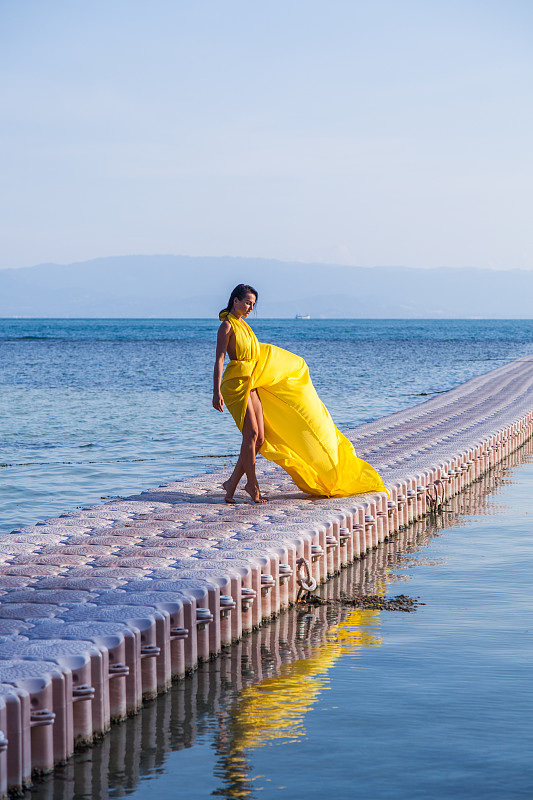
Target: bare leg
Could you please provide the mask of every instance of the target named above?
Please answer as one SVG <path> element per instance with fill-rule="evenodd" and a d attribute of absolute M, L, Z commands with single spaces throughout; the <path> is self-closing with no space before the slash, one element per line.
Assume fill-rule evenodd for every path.
<path fill-rule="evenodd" d="M 262 407 L 255 391 L 251 395 L 252 399 L 251 401 L 256 412 L 256 421 L 258 424 L 258 436 L 256 441 L 255 450 L 256 456 L 259 451 L 264 441 L 264 428 L 262 411 Z M 242 456 L 240 454 L 238 460 L 230 478 L 222 484 L 224 488 L 231 492 L 232 496 L 245 472 L 245 469 Z M 231 497 L 227 497 L 227 502 L 231 502 Z"/>
<path fill-rule="evenodd" d="M 255 503 L 263 503 L 268 500 L 261 495 L 255 471 L 255 462 L 257 454 L 264 441 L 264 422 L 262 405 L 256 390 L 250 393 L 249 399 L 255 416 L 255 429 L 257 432 L 255 438 L 254 446 L 250 453 L 252 457 L 250 466 L 251 470 L 248 469 L 246 463 L 243 464 L 247 479 L 245 489 L 252 498 Z"/>
<path fill-rule="evenodd" d="M 233 503 L 233 496 L 239 482 L 243 475 L 247 475 L 246 489 L 256 504 L 266 502 L 266 498 L 262 497 L 259 488 L 255 471 L 255 458 L 264 440 L 264 424 L 262 408 L 257 392 L 255 390 L 250 393 L 242 432 L 243 438 L 240 455 L 231 477 L 222 484 L 226 492 L 225 500 L 229 503 Z"/>

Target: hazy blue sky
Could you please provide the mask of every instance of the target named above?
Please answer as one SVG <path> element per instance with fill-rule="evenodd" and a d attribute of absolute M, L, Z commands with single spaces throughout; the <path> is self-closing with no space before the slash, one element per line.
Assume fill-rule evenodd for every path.
<path fill-rule="evenodd" d="M 524 0 L 145 0 L 0 0 L 1 140 L 0 267 L 26 266 L 45 261 L 70 262 L 106 255 L 141 253 L 255 256 L 361 265 L 457 266 L 533 268 L 532 198 L 533 188 L 533 1 Z"/>

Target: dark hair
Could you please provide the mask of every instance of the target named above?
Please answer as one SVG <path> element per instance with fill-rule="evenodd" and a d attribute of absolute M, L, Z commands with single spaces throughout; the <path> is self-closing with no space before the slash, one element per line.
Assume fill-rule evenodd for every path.
<path fill-rule="evenodd" d="M 229 298 L 227 306 L 223 309 L 219 313 L 230 312 L 232 309 L 235 298 L 242 301 L 249 292 L 255 296 L 257 303 L 258 297 L 258 293 L 256 289 L 249 285 L 243 284 L 238 284 L 232 291 Z"/>

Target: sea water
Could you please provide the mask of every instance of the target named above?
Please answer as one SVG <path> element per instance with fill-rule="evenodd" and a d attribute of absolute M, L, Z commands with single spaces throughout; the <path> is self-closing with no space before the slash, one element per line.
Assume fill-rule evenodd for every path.
<path fill-rule="evenodd" d="M 531 497 L 533 493 L 532 442 L 444 506 L 442 514 L 411 525 L 319 589 L 328 606 L 303 605 L 290 610 L 228 650 L 144 708 L 142 713 L 113 729 L 101 743 L 84 752 L 35 787 L 29 800 L 100 800 L 128 797 L 132 800 L 206 800 L 216 796 L 232 800 L 270 800 L 274 798 L 408 800 L 529 800 L 533 795 L 533 693 L 530 674 L 533 657 L 533 533 L 531 521 Z M 404 595 L 411 601 L 411 612 L 362 610 L 337 602 L 358 593 L 386 599 Z"/>
<path fill-rule="evenodd" d="M 217 320 L 107 320 L 0 319 L 0 534 L 55 516 L 79 506 L 129 494 L 184 476 L 198 474 L 233 462 L 241 439 L 229 413 L 220 414 L 211 407 L 213 367 Z M 533 322 L 524 320 L 264 320 L 253 316 L 250 321 L 261 341 L 268 341 L 305 357 L 319 393 L 341 430 L 415 404 L 533 350 Z"/>
<path fill-rule="evenodd" d="M 410 613 L 354 609 L 337 605 L 293 609 L 200 669 L 109 735 L 35 787 L 31 800 L 103 800 L 117 797 L 200 800 L 218 796 L 230 800 L 304 796 L 310 800 L 366 798 L 401 800 L 464 798 L 471 800 L 516 800 L 533 796 L 531 687 L 533 548 L 531 517 L 533 466 L 530 448 L 449 504 L 439 518 L 417 524 L 371 553 L 321 590 L 331 601 L 358 590 L 387 597 L 403 593 L 420 604 Z M 0 443 L 0 500 L 3 532 L 108 496 L 121 495 L 232 461 L 240 439 L 230 417 L 211 410 L 211 380 L 216 322 L 201 320 L 4 320 L 0 327 Z M 305 356 L 316 385 L 339 427 L 354 425 L 419 402 L 512 359 L 531 354 L 533 325 L 530 321 L 288 321 L 252 319 L 259 338 Z"/>

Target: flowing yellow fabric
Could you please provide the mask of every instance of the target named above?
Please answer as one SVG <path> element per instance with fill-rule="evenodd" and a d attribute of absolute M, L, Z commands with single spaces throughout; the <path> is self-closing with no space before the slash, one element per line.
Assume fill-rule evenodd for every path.
<path fill-rule="evenodd" d="M 236 360 L 231 360 L 226 367 L 221 384 L 221 392 L 225 403 L 242 433 L 250 390 L 256 390 L 263 408 L 265 437 L 260 453 L 283 468 L 303 492 L 318 496 L 344 496 L 373 491 L 388 493 L 379 474 L 365 461 L 357 457 L 352 444 L 335 426 L 326 408 L 318 396 L 310 378 L 308 368 L 304 359 L 273 345 L 260 343 L 247 323 L 227 312 L 222 312 L 219 319 L 230 322 L 236 339 Z"/>

